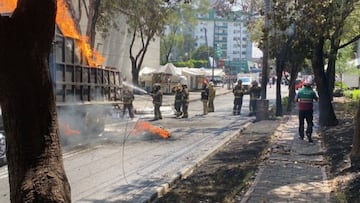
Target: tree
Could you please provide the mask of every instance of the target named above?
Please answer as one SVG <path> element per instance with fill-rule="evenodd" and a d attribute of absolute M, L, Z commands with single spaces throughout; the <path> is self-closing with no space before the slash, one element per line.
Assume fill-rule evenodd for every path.
<path fill-rule="evenodd" d="M 2 48 L 0 52 L 0 101 L 3 117 L 7 143 L 7 152 L 11 202 L 71 202 L 70 187 L 64 170 L 63 161 L 59 139 L 59 133 L 55 101 L 49 71 L 48 60 L 55 29 L 56 0 L 20 0 L 16 9 L 11 17 L 0 16 L 0 41 Z"/>
<path fill-rule="evenodd" d="M 168 62 L 170 55 L 175 51 L 177 55 L 184 56 L 186 52 L 189 55 L 193 49 L 194 43 L 193 43 L 192 47 L 185 47 L 186 40 L 194 41 L 194 39 L 189 38 L 189 31 L 193 30 L 195 26 L 198 22 L 196 16 L 200 14 L 204 14 L 209 11 L 210 6 L 209 1 L 205 0 L 196 0 L 191 2 L 191 4 L 177 4 L 174 6 L 172 6 L 172 11 L 167 19 L 166 25 L 163 34 L 161 38 L 161 54 L 159 54 L 165 58 L 162 61 L 163 64 Z"/>

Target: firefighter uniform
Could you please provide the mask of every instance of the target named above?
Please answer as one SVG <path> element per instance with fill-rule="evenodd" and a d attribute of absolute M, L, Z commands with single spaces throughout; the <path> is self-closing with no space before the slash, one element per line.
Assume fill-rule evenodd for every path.
<path fill-rule="evenodd" d="M 126 110 L 127 109 L 129 113 L 130 118 L 134 118 L 133 106 L 134 96 L 133 92 L 130 89 L 126 88 L 124 89 L 123 98 L 123 106 L 122 117 L 124 117 Z"/>
<path fill-rule="evenodd" d="M 237 85 L 233 88 L 234 100 L 233 115 L 240 115 L 241 113 L 242 104 L 243 100 L 244 90 L 242 86 L 242 81 L 240 80 L 239 79 Z"/>
<path fill-rule="evenodd" d="M 153 99 L 154 109 L 154 120 L 158 120 L 163 118 L 162 117 L 161 113 L 160 108 L 162 104 L 163 94 L 161 90 L 159 89 L 161 88 L 160 84 L 156 83 L 153 86 L 153 91 L 152 89 L 151 95 Z"/>
<path fill-rule="evenodd" d="M 210 82 L 209 85 L 209 94 L 208 107 L 208 111 L 210 112 L 214 112 L 214 101 L 216 93 L 216 91 L 214 87 L 214 83 L 212 82 Z"/>
<path fill-rule="evenodd" d="M 183 114 L 182 118 L 188 118 L 188 113 L 189 97 L 189 92 L 186 84 L 183 84 L 182 87 L 182 108 Z"/>
<path fill-rule="evenodd" d="M 203 104 L 203 115 L 207 115 L 208 113 L 208 105 L 209 93 L 209 89 L 206 81 L 204 81 L 203 84 L 201 92 L 201 100 Z"/>
<path fill-rule="evenodd" d="M 253 80 L 251 88 L 249 89 L 250 99 L 249 111 L 250 110 L 249 116 L 251 116 L 255 114 L 256 110 L 256 102 L 260 97 L 261 91 L 261 87 L 258 86 L 258 82 Z"/>
<path fill-rule="evenodd" d="M 175 96 L 174 107 L 176 111 L 176 113 L 175 114 L 177 118 L 181 116 L 182 115 L 181 108 L 182 104 L 183 96 L 182 90 L 180 85 L 176 87 L 175 92 Z"/>

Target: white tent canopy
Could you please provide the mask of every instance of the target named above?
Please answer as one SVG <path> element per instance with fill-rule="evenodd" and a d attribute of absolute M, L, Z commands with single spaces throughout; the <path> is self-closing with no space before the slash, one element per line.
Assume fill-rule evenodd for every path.
<path fill-rule="evenodd" d="M 153 73 L 159 73 L 170 74 L 174 76 L 179 75 L 180 75 L 177 71 L 176 65 L 175 67 L 172 63 L 168 63 L 166 64 L 163 66 L 162 66 Z"/>

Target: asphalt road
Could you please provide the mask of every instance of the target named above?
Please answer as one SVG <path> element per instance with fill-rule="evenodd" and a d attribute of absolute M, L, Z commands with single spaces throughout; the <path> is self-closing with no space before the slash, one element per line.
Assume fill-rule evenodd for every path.
<path fill-rule="evenodd" d="M 246 116 L 248 112 L 248 96 L 245 95 L 242 116 L 232 116 L 233 94 L 226 94 L 215 98 L 215 112 L 202 116 L 202 102 L 194 101 L 189 104 L 189 119 L 176 119 L 172 112 L 171 97 L 168 97 L 168 104 L 163 107 L 163 120 L 151 121 L 153 126 L 167 130 L 172 136 L 168 139 L 164 139 L 157 135 L 146 132 L 131 133 L 137 121 L 148 121 L 152 118 L 152 114 L 147 114 L 145 110 L 152 103 L 146 101 L 142 106 L 136 108 L 140 111 L 142 108 L 146 114 L 136 116 L 134 120 L 113 117 L 109 120 L 104 132 L 92 141 L 92 145 L 64 153 L 64 163 L 66 172 L 71 185 L 72 195 L 72 202 L 143 202 L 152 198 L 161 187 L 170 184 L 173 180 L 190 173 L 193 168 L 222 145 L 254 118 Z M 1 167 L 0 172 L 0 202 L 4 203 L 9 202 L 8 180 L 6 167 Z M 136 99 L 140 99 L 139 95 Z"/>

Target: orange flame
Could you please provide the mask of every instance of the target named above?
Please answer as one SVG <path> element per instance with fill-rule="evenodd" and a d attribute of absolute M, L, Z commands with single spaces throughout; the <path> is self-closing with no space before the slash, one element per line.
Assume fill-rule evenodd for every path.
<path fill-rule="evenodd" d="M 0 13 L 9 13 L 13 12 L 16 7 L 17 3 L 17 0 L 1 0 L 0 5 Z"/>
<path fill-rule="evenodd" d="M 138 121 L 135 125 L 133 131 L 135 134 L 143 131 L 147 131 L 157 135 L 161 136 L 161 137 L 166 139 L 170 137 L 170 132 L 165 129 L 160 127 L 154 126 L 148 122 L 144 121 Z"/>
<path fill-rule="evenodd" d="M 61 131 L 67 136 L 76 135 L 80 135 L 81 132 L 79 130 L 75 130 L 71 128 L 69 124 L 63 124 L 65 125 L 59 124 L 60 128 Z"/>
<path fill-rule="evenodd" d="M 82 36 L 78 31 L 74 20 L 69 13 L 69 10 L 64 0 L 57 0 L 57 9 L 56 22 L 62 32 L 64 36 L 73 38 L 79 40 L 78 46 L 79 46 L 81 50 L 83 55 L 87 61 L 90 66 L 96 67 L 103 64 L 105 60 L 103 56 L 100 55 L 97 51 L 93 51 L 90 46 L 87 36 Z M 13 12 L 17 4 L 17 0 L 1 0 L 0 5 L 0 13 L 9 13 Z"/>

